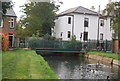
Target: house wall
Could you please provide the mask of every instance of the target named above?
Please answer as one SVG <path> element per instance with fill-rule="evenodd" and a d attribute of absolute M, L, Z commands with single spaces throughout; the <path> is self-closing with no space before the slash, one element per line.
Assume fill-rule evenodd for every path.
<path fill-rule="evenodd" d="M 4 27 L 0 28 L 1 31 L 2 29 L 2 33 L 12 33 L 16 34 L 16 17 L 6 16 L 3 21 L 3 26 Z M 10 19 L 10 18 L 14 18 L 14 28 L 10 28 L 10 21 L 9 23 Z"/>
<path fill-rule="evenodd" d="M 80 40 L 81 33 L 82 33 L 82 37 L 81 41 L 83 41 L 83 38 L 84 34 L 83 36 L 84 31 L 87 32 L 88 32 L 88 39 L 98 40 L 97 39 L 97 26 L 98 22 L 96 21 L 98 21 L 98 17 L 96 16 L 86 15 L 80 14 L 82 15 L 76 14 L 78 15 L 74 15 L 74 19 L 75 17 L 74 21 L 75 19 L 74 24 L 75 22 L 74 27 L 74 33 L 76 36 L 77 40 Z M 87 18 L 89 18 L 89 23 L 88 27 L 84 27 L 84 20 L 85 16 Z M 93 24 L 93 22 L 94 22 L 94 23 Z"/>
<path fill-rule="evenodd" d="M 69 38 L 67 37 L 67 34 L 69 30 L 71 33 L 72 34 L 72 24 L 68 24 L 68 17 L 71 17 L 71 21 L 73 21 L 73 17 L 72 16 L 62 16 L 62 17 L 60 17 L 56 20 L 56 22 L 55 22 L 55 28 L 54 28 L 55 35 L 54 35 L 56 38 L 62 38 L 62 40 L 69 40 Z M 62 32 L 62 36 L 61 36 L 61 32 Z M 71 22 L 72 23 L 72 22 Z"/>
<path fill-rule="evenodd" d="M 99 24 L 100 29 L 99 31 L 99 35 L 100 37 L 100 33 L 103 33 L 104 36 L 103 37 L 104 40 L 112 40 L 112 32 L 110 24 L 110 17 L 107 17 L 107 20 L 105 17 L 104 22 L 104 26 L 102 26 Z M 100 20 L 101 20 L 101 19 L 100 18 Z"/>
<path fill-rule="evenodd" d="M 88 32 L 88 39 L 95 40 L 97 40 L 98 28 L 98 16 L 91 15 L 77 14 L 72 14 L 68 15 L 67 17 L 67 15 L 59 17 L 58 18 L 55 23 L 55 27 L 54 30 L 55 34 L 54 35 L 56 38 L 62 38 L 62 40 L 67 40 L 71 39 L 67 37 L 67 32 L 70 31 L 71 31 L 71 36 L 72 34 L 72 30 L 73 32 L 73 34 L 76 35 L 76 39 L 82 41 L 83 41 L 83 33 L 84 31 Z M 100 33 L 103 33 L 103 40 L 112 40 L 112 32 L 110 30 L 110 18 L 108 18 L 104 20 L 104 25 L 102 28 L 99 24 L 99 40 L 100 38 Z M 85 16 L 87 18 L 89 18 L 89 25 L 88 27 L 84 27 L 84 20 Z M 68 24 L 68 17 L 71 17 L 72 19 L 71 21 L 73 22 L 70 24 Z M 61 36 L 61 32 L 63 32 L 63 36 L 61 37 L 60 34 Z M 80 39 L 81 34 L 82 32 L 82 39 Z M 100 22 L 99 23 L 100 25 Z"/>
<path fill-rule="evenodd" d="M 0 27 L 0 33 L 3 33 L 8 34 L 9 37 L 9 33 L 13 33 L 14 34 L 13 43 L 15 42 L 16 38 L 16 18 L 18 17 L 6 16 L 3 20 L 3 27 Z M 14 18 L 14 28 L 10 28 L 10 21 L 9 23 L 10 19 L 10 18 Z M 14 45 L 13 46 L 14 48 Z"/>

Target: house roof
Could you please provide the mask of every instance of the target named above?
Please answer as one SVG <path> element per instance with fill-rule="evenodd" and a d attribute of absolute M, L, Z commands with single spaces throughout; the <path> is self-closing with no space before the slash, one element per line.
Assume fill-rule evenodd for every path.
<path fill-rule="evenodd" d="M 11 9 L 8 9 L 6 14 L 4 15 L 11 16 L 17 16 L 14 11 L 13 8 L 9 8 Z"/>
<path fill-rule="evenodd" d="M 60 16 L 65 15 L 71 13 L 86 14 L 93 15 L 98 15 L 98 13 L 89 9 L 85 8 L 81 6 L 77 6 L 79 7 L 71 8 L 65 11 L 60 13 L 60 14 L 57 15 Z"/>

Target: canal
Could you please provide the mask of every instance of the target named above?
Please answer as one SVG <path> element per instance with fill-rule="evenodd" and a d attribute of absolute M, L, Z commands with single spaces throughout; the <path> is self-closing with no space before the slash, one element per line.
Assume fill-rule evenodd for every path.
<path fill-rule="evenodd" d="M 68 56 L 62 55 L 52 55 L 48 56 L 43 56 L 46 61 L 47 61 L 50 66 L 54 71 L 59 78 L 60 79 L 108 79 L 106 78 L 111 79 L 118 79 L 118 78 L 120 79 L 119 73 L 120 75 L 120 69 L 119 67 L 114 65 L 115 66 L 113 66 L 109 64 L 103 64 L 97 63 L 97 61 L 96 60 L 88 59 L 85 58 L 81 56 L 75 55 L 69 55 L 71 56 L 67 55 Z"/>

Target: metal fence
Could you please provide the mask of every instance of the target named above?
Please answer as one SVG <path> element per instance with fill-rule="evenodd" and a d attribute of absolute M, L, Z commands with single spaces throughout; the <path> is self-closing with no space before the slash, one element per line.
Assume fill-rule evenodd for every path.
<path fill-rule="evenodd" d="M 86 42 L 82 42 L 82 48 L 87 48 L 85 49 L 93 50 L 106 51 L 112 51 L 112 41 L 108 40 L 100 40 L 99 42 L 96 40 L 89 40 Z"/>
<path fill-rule="evenodd" d="M 112 41 L 108 40 L 99 41 L 99 44 L 97 40 L 89 40 L 85 42 L 80 42 L 78 41 L 74 42 L 68 41 L 54 40 L 39 40 L 41 39 L 35 40 L 29 40 L 29 38 L 22 38 L 24 39 L 20 39 L 20 41 L 18 45 L 20 45 L 17 47 L 24 48 L 28 47 L 33 48 L 54 48 L 69 49 L 67 48 L 72 49 L 85 49 L 85 48 L 89 50 L 93 50 L 106 51 L 112 51 Z"/>
<path fill-rule="evenodd" d="M 82 43 L 79 41 L 66 41 L 52 40 L 29 40 L 29 47 L 33 49 L 38 48 L 51 48 L 64 49 L 71 49 L 74 50 L 72 49 L 77 50 L 81 50 L 82 48 Z"/>

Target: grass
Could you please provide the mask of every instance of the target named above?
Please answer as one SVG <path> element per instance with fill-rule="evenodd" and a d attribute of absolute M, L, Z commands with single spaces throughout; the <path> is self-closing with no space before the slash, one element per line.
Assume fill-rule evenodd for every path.
<path fill-rule="evenodd" d="M 91 51 L 87 53 L 92 54 L 103 56 L 109 57 L 117 60 L 120 60 L 120 54 L 110 53 L 112 52 L 107 52 L 95 51 Z"/>
<path fill-rule="evenodd" d="M 0 49 L 0 81 L 2 80 L 2 51 Z"/>
<path fill-rule="evenodd" d="M 17 49 L 18 50 L 11 51 L 7 51 L 2 53 L 3 64 L 2 65 L 2 78 L 5 79 L 57 79 L 57 77 L 53 71 L 51 69 L 47 63 L 43 58 L 42 56 L 36 54 L 35 51 L 31 50 Z"/>

